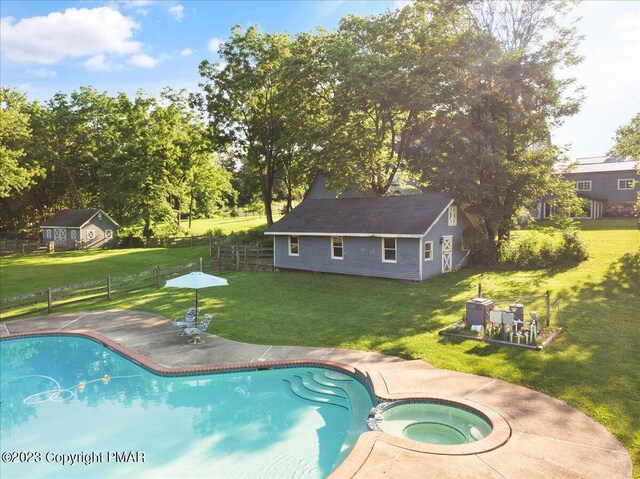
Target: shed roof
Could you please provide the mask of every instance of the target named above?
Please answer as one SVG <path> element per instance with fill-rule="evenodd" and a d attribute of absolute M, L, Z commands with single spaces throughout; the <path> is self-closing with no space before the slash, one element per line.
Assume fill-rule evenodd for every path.
<path fill-rule="evenodd" d="M 81 228 L 95 216 L 100 212 L 108 219 L 117 226 L 120 226 L 105 213 L 102 210 L 94 208 L 88 208 L 84 209 L 67 209 L 56 212 L 53 216 L 41 223 L 40 227 L 62 227 Z"/>
<path fill-rule="evenodd" d="M 330 199 L 306 199 L 293 210 L 266 230 L 266 234 L 299 234 L 338 235 L 342 236 L 359 235 L 422 236 L 441 215 L 453 200 L 451 196 L 445 193 L 433 193 L 429 192 L 415 195 L 401 195 L 385 197 L 344 198 Z"/>

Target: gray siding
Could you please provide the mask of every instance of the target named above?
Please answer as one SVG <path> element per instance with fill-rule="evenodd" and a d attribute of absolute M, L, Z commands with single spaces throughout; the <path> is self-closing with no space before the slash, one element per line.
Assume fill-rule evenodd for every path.
<path fill-rule="evenodd" d="M 640 189 L 640 176 L 634 171 L 618 171 L 614 172 L 571 173 L 565 175 L 566 179 L 573 182 L 578 181 L 592 181 L 592 191 L 584 191 L 586 195 L 591 196 L 614 203 L 620 202 L 624 203 L 629 202 L 634 203 L 637 198 L 637 194 Z M 636 179 L 635 188 L 632 190 L 618 190 L 618 179 Z"/>
<path fill-rule="evenodd" d="M 418 281 L 436 276 L 442 273 L 442 246 L 439 239 L 443 236 L 452 236 L 452 272 L 457 269 L 466 262 L 467 253 L 462 251 L 462 232 L 472 224 L 459 207 L 456 226 L 448 226 L 448 215 L 446 211 L 434 224 L 424 238 L 397 238 L 397 263 L 382 262 L 382 237 L 369 237 L 343 236 L 343 259 L 331 259 L 331 236 L 299 236 L 299 256 L 289 256 L 288 235 L 274 235 L 274 263 L 276 267 L 281 268 L 388 278 Z M 424 261 L 424 241 L 433 241 L 433 260 Z"/>
<path fill-rule="evenodd" d="M 382 239 L 378 237 L 343 237 L 343 260 L 331 259 L 331 236 L 299 236 L 299 256 L 292 256 L 288 255 L 288 235 L 275 235 L 275 266 L 281 268 L 296 269 L 323 272 L 412 280 L 416 281 L 420 280 L 418 259 L 420 240 L 416 238 L 397 238 L 397 263 L 387 263 L 382 261 Z"/>
<path fill-rule="evenodd" d="M 43 227 L 42 232 L 42 239 L 45 244 L 53 240 L 57 246 L 68 248 L 73 248 L 77 247 L 90 248 L 113 246 L 117 246 L 117 226 L 109 220 L 103 215 L 101 220 L 97 215 L 81 229 L 67 227 L 63 228 L 66 233 L 66 240 L 62 242 L 60 241 L 55 241 L 55 236 L 54 230 L 62 228 L 47 227 Z M 106 238 L 106 230 L 110 230 L 114 233 L 112 238 Z M 94 230 L 94 238 L 90 239 L 88 236 L 88 230 Z M 50 231 L 50 236 L 47 235 Z"/>
<path fill-rule="evenodd" d="M 452 270 L 454 271 L 466 263 L 467 253 L 462 251 L 463 230 L 473 225 L 459 207 L 458 209 L 457 226 L 448 226 L 448 215 L 445 213 L 432 227 L 424 238 L 421 251 L 421 260 L 423 264 L 422 280 L 442 274 L 442 246 L 439 239 L 444 236 L 453 236 L 452 241 Z M 424 241 L 433 241 L 433 260 L 429 261 L 424 261 Z"/>

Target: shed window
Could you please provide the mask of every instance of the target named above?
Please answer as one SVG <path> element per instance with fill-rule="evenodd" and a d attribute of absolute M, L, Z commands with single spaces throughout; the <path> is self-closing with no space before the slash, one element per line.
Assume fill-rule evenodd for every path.
<path fill-rule="evenodd" d="M 427 261 L 432 261 L 433 259 L 433 241 L 426 241 L 424 245 L 424 260 Z"/>
<path fill-rule="evenodd" d="M 51 230 L 49 229 L 44 230 L 46 231 L 46 238 L 51 238 Z"/>
<path fill-rule="evenodd" d="M 332 255 L 332 259 L 343 259 L 343 237 L 336 236 L 331 237 Z"/>
<path fill-rule="evenodd" d="M 105 238 L 108 239 L 112 239 L 113 237 L 113 230 L 105 230 Z"/>
<path fill-rule="evenodd" d="M 395 263 L 397 255 L 397 238 L 382 238 L 382 244 L 383 248 L 382 255 L 382 262 L 390 262 Z"/>
<path fill-rule="evenodd" d="M 298 256 L 299 254 L 299 236 L 295 235 L 290 235 L 289 238 L 289 255 L 292 256 Z"/>
<path fill-rule="evenodd" d="M 576 190 L 579 191 L 591 191 L 592 189 L 592 183 L 589 179 L 584 181 L 577 181 L 576 184 Z"/>
<path fill-rule="evenodd" d="M 457 206 L 450 206 L 448 210 L 448 226 L 457 226 Z"/>
<path fill-rule="evenodd" d="M 633 190 L 635 186 L 635 180 L 633 179 L 619 179 L 618 182 L 618 190 Z"/>
<path fill-rule="evenodd" d="M 93 239 L 95 239 L 96 233 L 95 235 L 95 230 L 91 229 L 90 229 L 86 231 L 86 238 L 90 240 Z"/>
<path fill-rule="evenodd" d="M 77 238 L 77 233 L 75 229 L 72 229 L 70 232 L 70 236 L 72 240 L 76 240 Z"/>
<path fill-rule="evenodd" d="M 102 220 L 102 214 L 100 211 L 98 214 L 98 220 Z"/>

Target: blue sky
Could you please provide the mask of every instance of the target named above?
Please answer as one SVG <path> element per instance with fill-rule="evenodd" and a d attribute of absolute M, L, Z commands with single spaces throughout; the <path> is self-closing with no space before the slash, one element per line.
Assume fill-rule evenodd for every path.
<path fill-rule="evenodd" d="M 319 26 L 329 29 L 336 27 L 340 18 L 348 13 L 367 15 L 402 6 L 402 1 L 159 1 L 0 1 L 1 33 L 0 79 L 3 85 L 26 91 L 30 99 L 47 100 L 57 91 L 68 93 L 84 84 L 114 94 L 120 90 L 133 95 L 138 88 L 155 95 L 165 86 L 195 90 L 199 81 L 197 66 L 203 59 L 216 60 L 216 46 L 227 38 L 232 25 L 259 25 L 263 31 L 292 33 L 312 30 Z M 580 16 L 579 30 L 585 37 L 578 52 L 586 57 L 581 65 L 561 73 L 576 76 L 585 89 L 587 97 L 581 111 L 554 132 L 555 142 L 569 147 L 569 154 L 575 157 L 603 155 L 611 146 L 616 128 L 630 120 L 640 109 L 640 1 L 591 1 L 582 2 L 575 13 Z"/>

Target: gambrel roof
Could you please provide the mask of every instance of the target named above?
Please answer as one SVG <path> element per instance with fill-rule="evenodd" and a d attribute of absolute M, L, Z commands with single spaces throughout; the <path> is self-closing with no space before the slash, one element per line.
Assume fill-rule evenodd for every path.
<path fill-rule="evenodd" d="M 265 234 L 278 235 L 289 234 L 310 235 L 361 236 L 395 236 L 418 237 L 423 236 L 454 200 L 449 194 L 426 192 L 421 194 L 378 197 L 320 199 L 307 198 L 289 213 L 266 230 Z"/>

